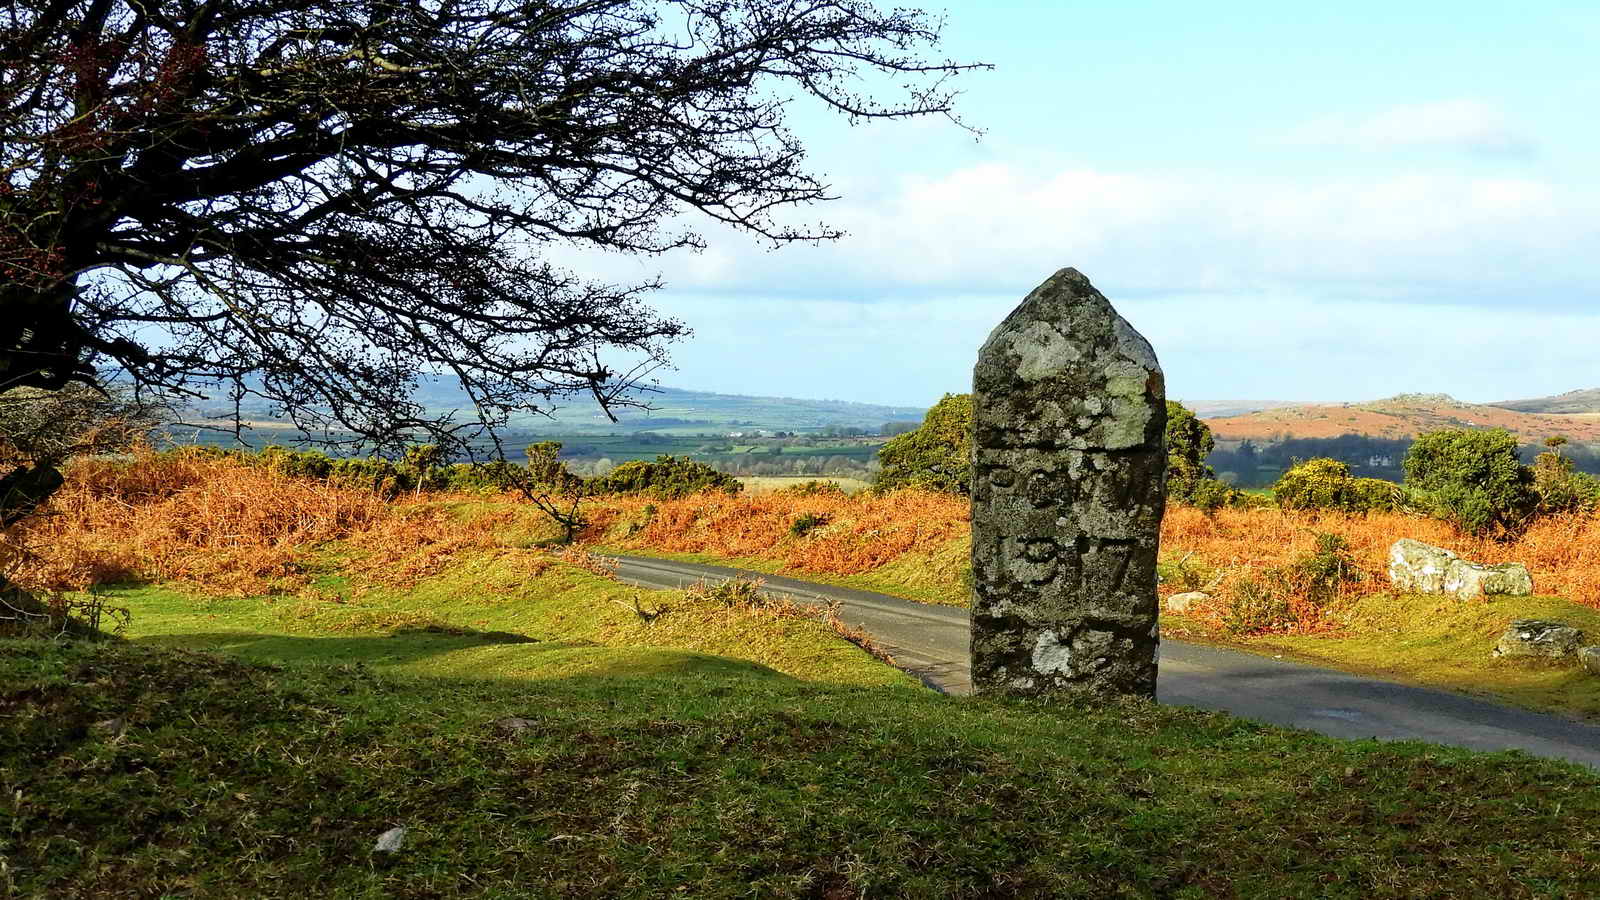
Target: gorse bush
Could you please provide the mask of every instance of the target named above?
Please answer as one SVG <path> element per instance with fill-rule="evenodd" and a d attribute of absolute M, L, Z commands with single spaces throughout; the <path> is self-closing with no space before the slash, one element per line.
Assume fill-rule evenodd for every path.
<path fill-rule="evenodd" d="M 1319 607 L 1336 598 L 1346 587 L 1360 580 L 1361 573 L 1351 556 L 1349 542 L 1336 533 L 1314 532 L 1316 546 L 1312 552 L 1297 559 L 1283 570 L 1283 578 L 1290 588 Z"/>
<path fill-rule="evenodd" d="M 893 438 L 879 450 L 878 457 L 882 467 L 874 482 L 874 490 L 887 491 L 910 487 L 964 495 L 970 492 L 973 417 L 973 399 L 971 394 L 946 394 L 926 415 L 921 427 Z"/>
<path fill-rule="evenodd" d="M 1206 478 L 1186 485 L 1187 494 L 1182 496 L 1170 493 L 1171 482 L 1169 481 L 1169 501 L 1193 506 L 1209 514 L 1228 506 L 1241 505 L 1243 493 L 1214 478 Z"/>
<path fill-rule="evenodd" d="M 402 492 L 440 491 L 499 492 L 513 487 L 520 472 L 515 464 L 499 460 L 470 463 L 448 463 L 437 445 L 418 445 L 407 449 L 399 462 L 375 456 L 355 458 L 334 457 L 316 449 L 296 450 L 280 445 L 270 445 L 257 452 L 209 447 L 181 447 L 168 452 L 235 461 L 264 468 L 286 477 L 324 481 L 345 488 L 369 490 L 391 499 Z"/>
<path fill-rule="evenodd" d="M 1571 512 L 1593 512 L 1600 504 L 1600 478 L 1576 471 L 1572 460 L 1564 457 L 1557 452 L 1545 452 L 1538 456 L 1532 469 L 1533 479 L 1532 487 L 1537 499 L 1537 509 L 1540 515 L 1553 515 Z"/>
<path fill-rule="evenodd" d="M 1168 502 L 1192 506 L 1210 514 L 1225 507 L 1248 505 L 1247 495 L 1219 479 L 1205 460 L 1215 448 L 1215 440 L 1210 428 L 1191 411 L 1178 402 L 1168 400 L 1166 404 L 1166 422 L 1164 434 L 1167 458 L 1165 491 Z"/>
<path fill-rule="evenodd" d="M 1519 461 L 1515 437 L 1504 429 L 1484 430 L 1457 429 L 1419 435 L 1404 460 L 1405 484 L 1430 513 L 1471 534 L 1511 533 L 1525 526 L 1538 507 L 1533 471 Z"/>
<path fill-rule="evenodd" d="M 816 480 L 810 480 L 803 483 L 780 488 L 777 492 L 800 496 L 837 495 L 842 496 L 847 495 L 845 491 L 837 482 Z"/>
<path fill-rule="evenodd" d="M 1246 575 L 1238 580 L 1230 589 L 1229 604 L 1223 618 L 1223 627 L 1231 634 L 1235 635 L 1268 631 L 1285 630 L 1295 623 L 1288 593 L 1281 581 L 1275 578 Z"/>
<path fill-rule="evenodd" d="M 1166 406 L 1165 444 L 1167 457 L 1166 488 L 1169 499 L 1189 504 L 1197 489 L 1216 480 L 1215 472 L 1204 462 L 1215 446 L 1214 436 L 1208 426 L 1179 402 L 1168 400 Z"/>
<path fill-rule="evenodd" d="M 1279 507 L 1288 510 L 1332 510 L 1352 513 L 1387 512 L 1403 507 L 1403 492 L 1393 483 L 1378 479 L 1353 477 L 1347 464 L 1333 459 L 1319 458 L 1296 464 L 1281 477 L 1274 487 L 1274 497 Z"/>
<path fill-rule="evenodd" d="M 807 512 L 795 518 L 789 529 L 791 535 L 801 538 L 815 528 L 827 524 L 829 518 L 823 514 Z"/>
<path fill-rule="evenodd" d="M 587 491 L 591 495 L 614 494 L 644 494 L 663 499 L 679 498 L 710 490 L 717 490 L 731 495 L 739 493 L 744 486 L 738 479 L 703 463 L 684 457 L 661 455 L 653 462 L 631 461 L 621 464 L 606 475 L 588 480 Z"/>

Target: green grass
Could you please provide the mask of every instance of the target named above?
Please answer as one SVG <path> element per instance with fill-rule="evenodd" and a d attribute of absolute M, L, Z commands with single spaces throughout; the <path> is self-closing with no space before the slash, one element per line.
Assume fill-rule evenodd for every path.
<path fill-rule="evenodd" d="M 970 551 L 967 539 L 963 537 L 949 542 L 931 553 L 908 553 L 886 565 L 866 573 L 840 575 L 792 569 L 783 561 L 760 557 L 724 557 L 706 553 L 691 553 L 640 548 L 614 548 L 598 544 L 593 548 L 597 553 L 637 556 L 746 569 L 750 571 L 887 594 L 917 602 L 966 608 L 970 603 L 970 588 L 962 577 Z"/>
<path fill-rule="evenodd" d="M 908 687 L 810 683 L 730 668 L 495 678 L 382 674 L 369 664 L 270 666 L 147 646 L 0 641 L 0 891 L 22 896 L 860 896 L 1214 897 L 1591 896 L 1600 891 L 1600 778 L 1590 771 L 1513 754 L 1482 755 L 1424 745 L 1342 742 L 1245 723 L 1227 716 L 1133 702 L 1101 709 L 952 699 Z M 396 825 L 408 828 L 404 848 L 390 859 L 371 852 L 377 835 Z"/>
<path fill-rule="evenodd" d="M 915 679 L 880 664 L 815 618 L 781 617 L 672 592 L 643 591 L 568 565 L 528 566 L 535 554 L 512 551 L 471 556 L 403 591 L 342 573 L 338 550 L 322 555 L 319 565 L 329 573 L 316 578 L 312 588 L 296 596 L 272 595 L 240 599 L 206 598 L 174 586 L 124 586 L 102 590 L 108 602 L 131 609 L 130 641 L 175 648 L 224 651 L 256 661 L 359 663 L 399 673 L 448 677 L 542 678 L 625 670 L 642 675 L 713 669 L 857 684 L 914 686 Z M 650 611 L 668 610 L 647 625 L 634 606 Z"/>
<path fill-rule="evenodd" d="M 1246 639 L 1243 644 L 1254 651 L 1282 653 L 1353 671 L 1500 698 L 1527 707 L 1558 711 L 1584 718 L 1600 719 L 1600 680 L 1572 660 L 1547 661 L 1491 657 L 1490 652 L 1513 619 L 1531 618 L 1561 621 L 1584 630 L 1592 641 L 1600 641 L 1600 611 L 1552 596 L 1510 597 L 1465 601 L 1435 596 L 1376 594 L 1357 600 L 1342 612 L 1350 625 L 1337 635 L 1263 635 Z"/>

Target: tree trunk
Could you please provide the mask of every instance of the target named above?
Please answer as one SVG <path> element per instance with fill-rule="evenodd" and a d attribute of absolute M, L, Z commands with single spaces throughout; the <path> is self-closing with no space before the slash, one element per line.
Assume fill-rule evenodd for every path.
<path fill-rule="evenodd" d="M 64 479 L 59 470 L 49 463 L 39 463 L 17 468 L 0 478 L 0 528 L 8 528 L 32 513 L 62 486 Z"/>

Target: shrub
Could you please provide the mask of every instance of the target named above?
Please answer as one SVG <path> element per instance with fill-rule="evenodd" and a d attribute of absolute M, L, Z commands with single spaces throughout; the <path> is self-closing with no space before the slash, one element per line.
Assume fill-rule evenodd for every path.
<path fill-rule="evenodd" d="M 1182 498 L 1169 494 L 1169 500 L 1184 502 L 1211 515 L 1221 508 L 1238 504 L 1237 498 L 1242 496 L 1242 492 L 1237 491 L 1219 480 L 1205 477 L 1189 486 L 1187 497 Z"/>
<path fill-rule="evenodd" d="M 1316 542 L 1313 550 L 1281 566 L 1268 568 L 1257 575 L 1247 575 L 1230 589 L 1231 600 L 1223 621 L 1224 628 L 1232 634 L 1280 630 L 1313 624 L 1320 619 L 1327 604 L 1341 595 L 1346 587 L 1361 580 L 1362 572 L 1353 559 L 1350 546 L 1344 537 L 1334 533 L 1312 532 Z"/>
<path fill-rule="evenodd" d="M 654 462 L 632 461 L 623 463 L 604 476 L 590 480 L 588 487 L 590 494 L 647 494 L 664 499 L 680 498 L 708 490 L 719 490 L 729 494 L 737 494 L 744 487 L 739 480 L 708 465 L 688 458 L 661 454 Z"/>
<path fill-rule="evenodd" d="M 1356 513 L 1392 511 L 1402 504 L 1402 492 L 1398 486 L 1380 479 L 1351 477 L 1348 465 L 1338 460 L 1320 458 L 1298 463 L 1283 474 L 1274 487 L 1274 497 L 1278 506 L 1287 510 L 1335 510 Z"/>
<path fill-rule="evenodd" d="M 815 480 L 810 480 L 803 483 L 782 488 L 777 492 L 781 493 L 802 496 L 834 495 L 843 496 L 847 492 L 835 482 Z"/>
<path fill-rule="evenodd" d="M 1206 502 L 1212 502 L 1219 495 L 1218 486 L 1227 487 L 1216 481 L 1215 472 L 1204 462 L 1215 446 L 1214 437 L 1209 427 L 1179 402 L 1168 400 L 1166 404 L 1167 417 L 1165 429 L 1165 440 L 1167 456 L 1166 489 L 1169 500 L 1205 507 L 1195 501 L 1197 491 L 1201 492 Z"/>
<path fill-rule="evenodd" d="M 473 492 L 497 492 L 510 489 L 515 486 L 519 467 L 502 459 L 476 463 L 456 463 L 447 468 L 443 486 L 450 491 Z"/>
<path fill-rule="evenodd" d="M 1294 624 L 1287 590 L 1279 579 L 1245 576 L 1232 587 L 1229 607 L 1223 619 L 1223 626 L 1231 635 L 1284 629 Z"/>
<path fill-rule="evenodd" d="M 825 515 L 808 512 L 796 517 L 790 526 L 789 531 L 792 536 L 802 537 L 814 528 L 827 524 L 829 518 Z"/>
<path fill-rule="evenodd" d="M 1555 452 L 1545 452 L 1538 456 L 1533 467 L 1533 490 L 1537 497 L 1538 511 L 1542 516 L 1570 512 L 1591 512 L 1600 504 L 1600 480 L 1575 470 L 1573 461 Z"/>
<path fill-rule="evenodd" d="M 1307 599 L 1312 604 L 1320 607 L 1338 596 L 1347 585 L 1355 583 L 1360 577 L 1360 571 L 1352 558 L 1347 540 L 1338 534 L 1314 532 L 1316 546 L 1313 552 L 1296 560 L 1281 571 L 1281 579 L 1292 592 Z"/>
<path fill-rule="evenodd" d="M 882 467 L 874 482 L 874 490 L 883 491 L 912 487 L 965 495 L 970 491 L 973 415 L 973 399 L 971 394 L 946 394 L 926 415 L 921 427 L 893 438 L 879 450 L 878 457 Z"/>
<path fill-rule="evenodd" d="M 1515 437 L 1505 430 L 1457 430 L 1436 431 L 1417 437 L 1404 460 L 1406 485 L 1413 489 L 1432 514 L 1473 535 L 1512 532 L 1524 526 L 1538 505 L 1532 470 L 1519 461 Z"/>
<path fill-rule="evenodd" d="M 1221 479 L 1205 461 L 1216 445 L 1211 429 L 1191 411 L 1178 402 L 1169 400 L 1166 404 L 1165 442 L 1167 457 L 1165 490 L 1168 501 L 1196 507 L 1209 515 L 1224 507 L 1247 505 L 1246 495 Z"/>

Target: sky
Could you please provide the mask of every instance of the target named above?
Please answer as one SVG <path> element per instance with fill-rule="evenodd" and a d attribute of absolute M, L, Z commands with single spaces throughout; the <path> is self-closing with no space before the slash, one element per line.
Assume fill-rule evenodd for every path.
<path fill-rule="evenodd" d="M 1594 351 L 1600 340 L 1600 174 L 1600 3 L 1428 3 L 1068 3 L 961 0 L 947 5 L 941 54 L 996 67 L 962 76 L 958 112 L 983 135 L 979 138 L 939 117 L 854 127 L 816 107 L 797 104 L 790 122 L 839 200 L 802 212 L 849 232 L 832 245 L 770 248 L 752 237 L 707 224 L 705 252 L 590 261 L 591 273 L 620 280 L 661 275 L 667 284 L 651 302 L 695 329 L 672 353 L 676 369 L 657 374 L 661 384 L 700 390 L 928 406 L 944 393 L 968 390 L 977 347 L 1028 291 L 1062 266 L 1082 270 L 1158 351 L 1171 397 L 1192 402 L 1253 400 L 1364 401 L 1408 391 L 1441 392 L 1481 403 L 1600 386 Z"/>

